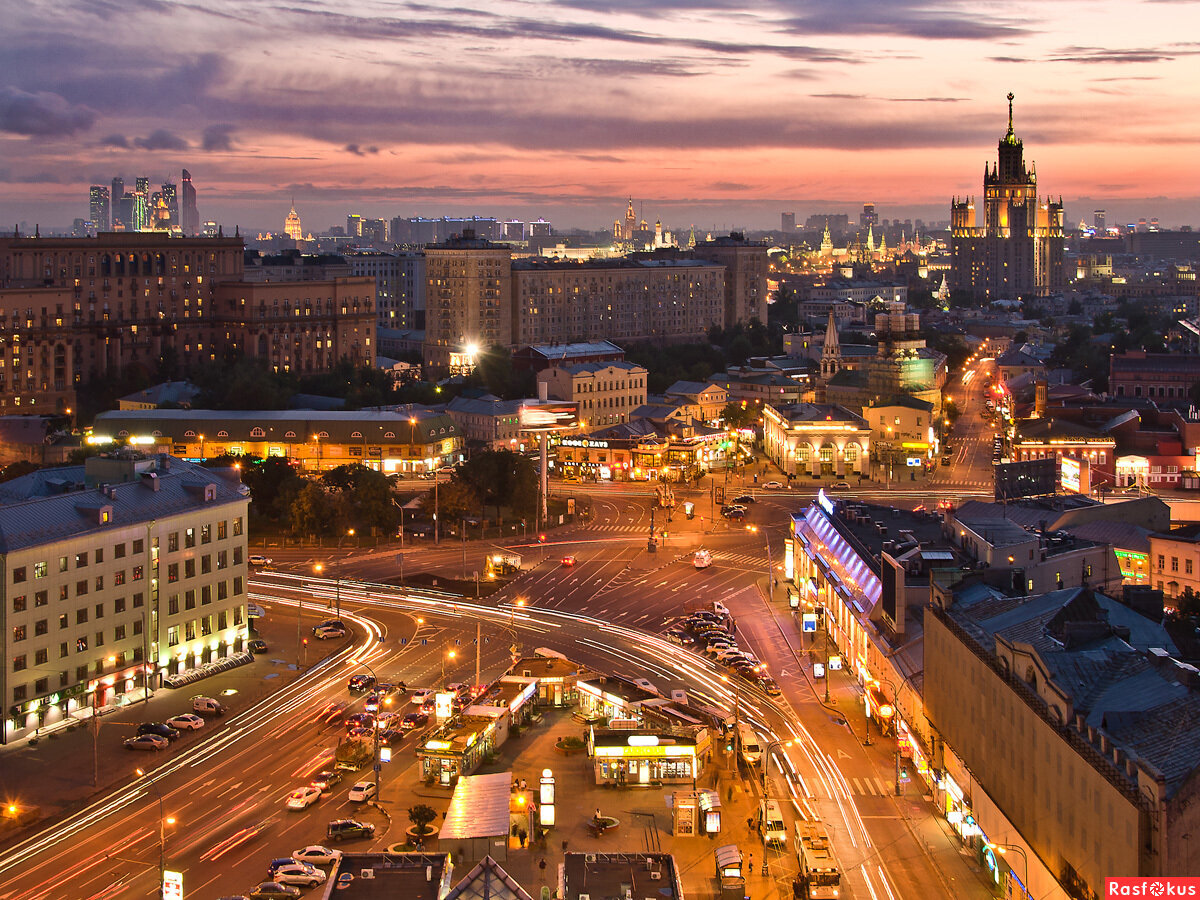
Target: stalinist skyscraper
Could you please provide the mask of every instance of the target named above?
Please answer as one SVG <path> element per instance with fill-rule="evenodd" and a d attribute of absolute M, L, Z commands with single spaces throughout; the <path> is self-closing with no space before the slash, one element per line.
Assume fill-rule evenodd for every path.
<path fill-rule="evenodd" d="M 979 224 L 974 198 L 952 199 L 951 232 L 952 253 L 951 290 L 967 292 L 979 299 L 995 300 L 1047 295 L 1063 287 L 1064 216 L 1062 202 L 1038 201 L 1036 167 L 1027 170 L 1023 158 L 1023 146 L 1013 129 L 1013 96 L 1010 92 L 1008 130 L 998 143 L 998 162 L 984 168 L 984 199 L 983 220 Z"/>

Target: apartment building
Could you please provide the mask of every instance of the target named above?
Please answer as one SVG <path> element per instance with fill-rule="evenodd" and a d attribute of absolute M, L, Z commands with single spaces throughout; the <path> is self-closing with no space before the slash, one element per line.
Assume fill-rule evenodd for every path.
<path fill-rule="evenodd" d="M 91 706 L 103 707 L 159 687 L 162 676 L 245 650 L 248 625 L 246 603 L 248 498 L 237 477 L 170 457 L 127 454 L 89 458 L 84 465 L 41 470 L 0 485 L 0 693 L 5 711 L 2 738 L 6 741 Z"/>
<path fill-rule="evenodd" d="M 474 232 L 467 228 L 461 238 L 453 238 L 425 247 L 426 294 L 426 335 L 423 358 L 427 370 L 438 373 L 469 372 L 474 364 L 472 351 L 498 345 L 506 347 L 512 345 L 513 323 L 511 300 L 511 247 L 476 237 Z"/>
<path fill-rule="evenodd" d="M 631 362 L 617 362 L 580 364 L 572 366 L 553 366 L 538 373 L 539 391 L 545 383 L 549 399 L 577 402 L 580 427 L 598 427 L 628 422 L 633 411 L 647 402 L 647 369 Z"/>

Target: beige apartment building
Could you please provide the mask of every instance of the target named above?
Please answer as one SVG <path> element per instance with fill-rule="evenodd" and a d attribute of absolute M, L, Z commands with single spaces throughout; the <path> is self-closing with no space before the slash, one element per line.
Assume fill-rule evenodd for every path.
<path fill-rule="evenodd" d="M 623 361 L 603 363 L 585 363 L 567 367 L 553 366 L 538 373 L 539 390 L 545 383 L 549 399 L 577 402 L 580 428 L 591 428 L 628 422 L 633 411 L 647 402 L 647 370 L 639 365 Z"/>
<path fill-rule="evenodd" d="M 1162 591 L 1166 600 L 1174 600 L 1189 589 L 1200 594 L 1200 526 L 1192 525 L 1150 535 L 1150 586 Z"/>
<path fill-rule="evenodd" d="M 424 364 L 436 373 L 467 373 L 473 368 L 472 349 L 484 349 L 494 345 L 509 347 L 513 342 L 513 322 L 511 292 L 511 247 L 475 237 L 474 232 L 467 228 L 462 238 L 451 238 L 442 243 L 427 246 L 425 250 L 426 272 L 426 334 L 424 348 Z"/>
<path fill-rule="evenodd" d="M 4 742 L 83 710 L 135 699 L 161 685 L 161 677 L 245 650 L 248 631 L 246 599 L 248 498 L 237 477 L 168 457 L 131 455 L 88 458 L 85 465 L 42 470 L 0 485 L 0 692 L 4 711 L 2 737 Z"/>

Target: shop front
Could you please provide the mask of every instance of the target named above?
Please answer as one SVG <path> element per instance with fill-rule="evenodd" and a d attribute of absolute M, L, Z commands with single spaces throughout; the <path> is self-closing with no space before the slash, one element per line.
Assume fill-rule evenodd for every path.
<path fill-rule="evenodd" d="M 606 679 L 595 681 L 578 681 L 577 685 L 581 712 L 589 719 L 599 719 L 607 722 L 613 720 L 641 721 L 640 703 L 656 696 L 624 682 Z"/>
<path fill-rule="evenodd" d="M 437 729 L 417 751 L 420 778 L 428 784 L 454 785 L 461 776 L 470 774 L 503 743 L 507 735 L 507 710 L 496 706 L 493 714 L 465 715 Z M 485 707 L 472 707 L 473 711 L 485 711 Z"/>
<path fill-rule="evenodd" d="M 537 680 L 536 705 L 543 706 L 563 707 L 575 704 L 579 697 L 577 683 L 584 671 L 581 666 L 566 659 L 555 656 L 534 656 L 520 659 L 513 664 L 508 673 L 501 678 L 501 682 L 520 679 L 533 679 Z"/>
<path fill-rule="evenodd" d="M 594 759 L 595 782 L 600 785 L 634 786 L 658 786 L 666 784 L 687 784 L 694 785 L 709 757 L 711 745 L 707 729 L 679 728 L 654 731 L 592 728 L 589 735 L 589 753 Z"/>

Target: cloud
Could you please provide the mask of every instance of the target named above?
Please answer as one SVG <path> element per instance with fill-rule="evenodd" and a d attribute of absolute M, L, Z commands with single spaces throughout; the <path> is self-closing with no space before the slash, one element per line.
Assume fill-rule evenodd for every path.
<path fill-rule="evenodd" d="M 134 138 L 133 145 L 140 149 L 150 151 L 172 150 L 176 151 L 188 149 L 189 145 L 185 140 L 165 129 L 156 129 L 144 138 Z"/>
<path fill-rule="evenodd" d="M 358 143 L 349 143 L 344 146 L 343 150 L 357 156 L 361 156 L 379 153 L 379 148 L 376 146 L 361 147 Z"/>
<path fill-rule="evenodd" d="M 128 140 L 124 135 L 118 134 L 111 134 L 100 140 L 100 145 L 110 147 L 122 149 L 127 149 L 131 146 Z"/>
<path fill-rule="evenodd" d="M 28 92 L 12 86 L 0 87 L 0 131 L 38 137 L 69 137 L 80 131 L 87 130 L 95 123 L 96 112 L 85 105 L 71 103 L 62 96 L 48 91 Z"/>
<path fill-rule="evenodd" d="M 710 189 L 720 192 L 744 192 L 752 189 L 750 185 L 737 182 L 719 181 L 710 185 Z"/>
<path fill-rule="evenodd" d="M 882 35 L 935 40 L 965 40 L 984 41 L 1007 40 L 1029 36 L 1034 33 L 1025 20 L 987 15 L 976 3 L 949 2 L 931 3 L 926 0 L 893 0 L 885 5 L 873 0 L 805 0 L 803 11 L 784 20 L 784 27 L 793 32 L 806 35 L 847 35 L 859 38 L 866 35 Z"/>
<path fill-rule="evenodd" d="M 229 152 L 234 149 L 232 139 L 233 132 L 237 129 L 235 125 L 226 123 L 211 124 L 205 128 L 202 135 L 201 144 L 202 149 L 207 152 Z"/>

